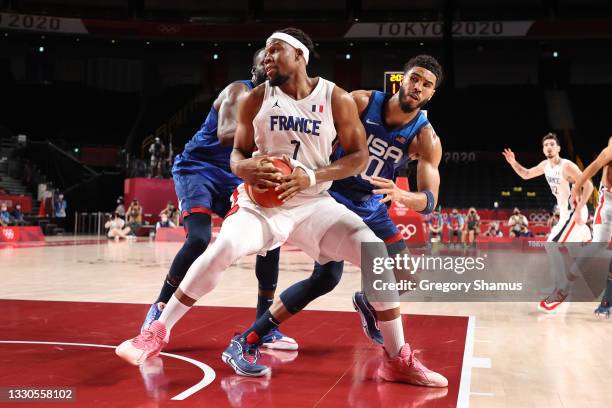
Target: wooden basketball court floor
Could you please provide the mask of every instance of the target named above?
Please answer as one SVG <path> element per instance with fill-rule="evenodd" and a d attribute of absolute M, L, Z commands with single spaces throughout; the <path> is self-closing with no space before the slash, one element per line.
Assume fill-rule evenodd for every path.
<path fill-rule="evenodd" d="M 74 387 L 76 400 L 69 403 L 1 403 L 7 406 L 73 406 L 136 407 L 175 406 L 258 407 L 592 407 L 609 407 L 612 403 L 612 359 L 609 354 L 612 321 L 594 319 L 592 303 L 573 303 L 554 315 L 541 315 L 532 303 L 403 303 L 405 336 L 425 364 L 449 377 L 449 389 L 433 389 L 379 382 L 373 375 L 380 360 L 380 351 L 365 338 L 351 303 L 351 294 L 360 287 L 359 270 L 348 265 L 340 285 L 282 326 L 285 332 L 300 342 L 299 352 L 265 352 L 262 359 L 273 368 L 271 377 L 260 379 L 238 377 L 219 358 L 232 335 L 248 326 L 253 319 L 257 285 L 253 257 L 244 258 L 226 272 L 219 286 L 199 303 L 175 328 L 165 355 L 139 368 L 128 365 L 114 355 L 113 347 L 136 334 L 150 303 L 155 299 L 170 263 L 181 244 L 144 241 L 124 242 L 66 237 L 47 240 L 45 244 L 0 245 L 0 329 L 0 387 Z M 313 262 L 300 251 L 282 250 L 279 291 L 310 274 Z"/>

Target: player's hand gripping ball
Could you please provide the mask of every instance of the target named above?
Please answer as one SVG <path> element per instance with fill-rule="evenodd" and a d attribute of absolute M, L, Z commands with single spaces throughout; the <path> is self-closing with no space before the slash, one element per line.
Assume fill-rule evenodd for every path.
<path fill-rule="evenodd" d="M 262 207 L 267 208 L 272 208 L 281 206 L 284 202 L 277 196 L 283 192 L 281 191 L 275 191 L 275 187 L 269 187 L 262 192 L 258 191 L 250 185 L 245 183 L 245 189 L 250 199 Z M 273 159 L 272 164 L 283 173 L 283 177 L 291 174 L 293 170 L 286 162 L 280 159 Z"/>

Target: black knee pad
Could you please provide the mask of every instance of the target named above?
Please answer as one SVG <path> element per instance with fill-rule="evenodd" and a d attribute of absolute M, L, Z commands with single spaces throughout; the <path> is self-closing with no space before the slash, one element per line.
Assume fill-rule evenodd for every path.
<path fill-rule="evenodd" d="M 204 246 L 205 249 L 211 241 L 211 218 L 209 214 L 194 213 L 185 218 L 185 225 L 187 229 L 187 238 L 185 245 L 197 247 Z"/>
<path fill-rule="evenodd" d="M 173 261 L 168 274 L 171 282 L 178 283 L 182 280 L 193 262 L 206 250 L 211 238 L 211 217 L 206 214 L 191 214 L 184 219 L 187 230 L 187 238 L 180 250 L 178 252 Z"/>
<path fill-rule="evenodd" d="M 284 305 L 290 313 L 294 314 L 300 311 L 313 300 L 329 292 L 335 288 L 339 282 L 343 271 L 343 262 L 332 262 L 322 265 L 316 263 L 313 273 L 310 277 L 291 286 L 281 293 L 280 297 Z"/>
<path fill-rule="evenodd" d="M 280 251 L 280 247 L 273 250 L 268 251 L 265 257 L 263 256 L 257 256 L 256 261 L 256 267 L 255 269 L 259 287 L 260 290 L 275 290 L 277 286 L 279 271 Z"/>
<path fill-rule="evenodd" d="M 316 263 L 311 278 L 314 284 L 320 292 L 317 297 L 327 293 L 334 289 L 340 281 L 343 271 L 343 261 L 338 262 L 332 261 L 322 265 Z"/>

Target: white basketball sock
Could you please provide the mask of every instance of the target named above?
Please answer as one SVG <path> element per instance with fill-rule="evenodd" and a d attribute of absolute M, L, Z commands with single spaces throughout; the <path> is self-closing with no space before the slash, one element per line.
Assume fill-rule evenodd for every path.
<path fill-rule="evenodd" d="M 165 325 L 167 331 L 166 334 L 165 341 L 169 341 L 170 332 L 177 321 L 181 319 L 191 308 L 190 306 L 187 306 L 180 302 L 175 295 L 173 295 L 163 310 L 160 316 L 159 321 Z"/>
<path fill-rule="evenodd" d="M 378 321 L 378 325 L 383 336 L 384 342 L 384 347 L 388 355 L 392 358 L 398 355 L 400 350 L 405 343 L 401 316 L 389 321 Z"/>

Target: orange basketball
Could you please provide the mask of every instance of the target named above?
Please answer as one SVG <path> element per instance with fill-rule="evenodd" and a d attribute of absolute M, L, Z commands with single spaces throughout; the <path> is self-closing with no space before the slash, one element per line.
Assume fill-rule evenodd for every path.
<path fill-rule="evenodd" d="M 263 192 L 256 192 L 251 185 L 245 183 L 245 190 L 252 201 L 265 208 L 272 208 L 281 206 L 283 204 L 282 200 L 278 198 L 278 195 L 282 193 L 282 191 L 274 191 L 274 188 L 269 188 Z M 272 162 L 276 168 L 280 170 L 284 175 L 288 175 L 292 173 L 291 167 L 281 159 L 273 159 Z"/>

